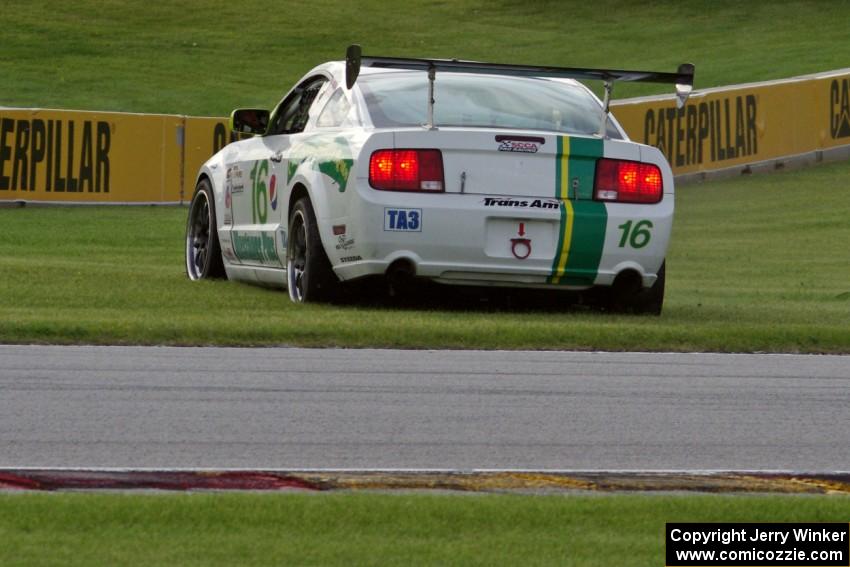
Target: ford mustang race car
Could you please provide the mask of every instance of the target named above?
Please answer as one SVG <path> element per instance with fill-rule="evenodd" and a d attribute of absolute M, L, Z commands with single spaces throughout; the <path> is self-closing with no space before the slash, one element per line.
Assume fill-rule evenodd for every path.
<path fill-rule="evenodd" d="M 648 81 L 674 83 L 682 105 L 693 84 L 693 65 L 683 64 L 675 73 L 506 65 L 463 61 L 363 56 L 357 45 L 349 47 L 346 60 L 322 64 L 309 72 L 274 109 L 237 109 L 231 115 L 231 129 L 240 136 L 202 165 L 189 209 L 185 247 L 187 276 L 193 280 L 220 277 L 287 288 L 293 302 L 333 299 L 341 283 L 373 276 L 426 279 L 441 284 L 589 291 L 602 296 L 610 309 L 660 314 L 664 296 L 665 262 L 674 210 L 673 172 L 659 149 L 632 142 L 607 110 L 614 81 Z M 602 80 L 606 94 L 602 101 L 578 80 Z"/>

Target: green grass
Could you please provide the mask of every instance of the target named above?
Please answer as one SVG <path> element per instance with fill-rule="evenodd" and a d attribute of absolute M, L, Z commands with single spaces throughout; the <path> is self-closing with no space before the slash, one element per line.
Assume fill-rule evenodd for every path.
<path fill-rule="evenodd" d="M 681 188 L 677 194 L 677 211 L 668 263 L 668 288 L 664 313 L 660 318 L 611 315 L 584 311 L 520 311 L 395 308 L 365 305 L 291 305 L 286 293 L 232 282 L 188 282 L 183 273 L 182 242 L 186 210 L 182 208 L 46 208 L 0 209 L 0 288 L 0 342 L 343 346 L 357 347 L 587 349 L 626 350 L 816 352 L 850 353 L 850 282 L 847 263 L 847 244 L 850 240 L 850 203 L 846 188 L 850 164 L 842 163 L 802 171 L 750 177 Z"/>
<path fill-rule="evenodd" d="M 182 277 L 183 209 L 42 209 L 0 210 L 0 342 L 446 347 L 850 352 L 850 290 L 846 263 L 850 206 L 844 189 L 850 168 L 845 164 L 808 171 L 682 188 L 670 255 L 667 306 L 660 320 L 579 312 L 510 312 L 397 309 L 367 307 L 291 306 L 283 293 L 226 282 L 191 284 Z M 617 0 L 593 2 L 459 0 L 451 2 L 413 0 L 388 6 L 376 0 L 353 3 L 325 0 L 279 4 L 215 0 L 83 1 L 6 0 L 3 7 L 0 105 L 220 115 L 239 105 L 271 106 L 294 80 L 320 61 L 340 58 L 349 42 L 362 42 L 366 53 L 465 58 L 504 62 L 669 69 L 685 59 L 696 63 L 698 87 L 771 79 L 847 66 L 850 56 L 846 33 L 850 1 L 749 2 L 682 0 L 649 3 Z M 623 85 L 619 96 L 647 93 L 638 85 Z"/>
<path fill-rule="evenodd" d="M 779 78 L 846 67 L 850 58 L 846 24 L 850 16 L 850 2 L 842 0 L 756 2 L 684 0 L 654 2 L 618 0 L 583 1 L 413 0 L 403 2 L 318 0 L 277 3 L 249 0 L 234 3 L 222 0 L 78 0 L 70 3 L 47 0 L 3 0 L 2 9 L 0 75 L 3 79 L 0 105 L 222 116 L 237 106 L 273 106 L 293 82 L 318 63 L 341 58 L 348 43 L 361 42 L 367 54 L 466 58 L 497 62 L 669 70 L 685 60 L 697 64 L 697 88 Z M 618 97 L 670 90 L 664 87 L 618 86 Z"/>
<path fill-rule="evenodd" d="M 339 493 L 274 495 L 198 494 L 164 495 L 0 494 L 0 563 L 6 567 L 21 566 L 126 565 L 322 565 L 571 565 L 594 566 L 625 565 L 664 565 L 664 522 L 846 522 L 850 511 L 850 499 L 842 496 L 694 496 L 592 495 L 554 496 L 390 494 Z"/>

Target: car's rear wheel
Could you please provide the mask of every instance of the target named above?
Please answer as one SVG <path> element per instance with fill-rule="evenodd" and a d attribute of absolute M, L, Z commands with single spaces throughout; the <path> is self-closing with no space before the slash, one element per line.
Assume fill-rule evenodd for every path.
<path fill-rule="evenodd" d="M 649 288 L 641 288 L 639 277 L 636 281 L 636 285 L 630 281 L 625 281 L 619 287 L 616 281 L 611 293 L 608 304 L 609 309 L 614 312 L 623 313 L 631 313 L 645 315 L 661 315 L 665 293 L 666 273 L 666 260 L 659 269 L 655 283 Z"/>
<path fill-rule="evenodd" d="M 290 299 L 295 303 L 322 301 L 328 301 L 335 298 L 339 285 L 339 281 L 332 269 L 321 242 L 315 215 L 309 198 L 303 197 L 295 203 L 290 215 L 289 224 L 289 236 L 287 246 L 287 280 Z"/>
<path fill-rule="evenodd" d="M 204 179 L 198 183 L 189 208 L 189 213 L 187 222 L 185 244 L 185 260 L 187 277 L 192 280 L 196 280 L 225 277 L 225 272 L 218 238 L 213 193 L 208 181 Z"/>

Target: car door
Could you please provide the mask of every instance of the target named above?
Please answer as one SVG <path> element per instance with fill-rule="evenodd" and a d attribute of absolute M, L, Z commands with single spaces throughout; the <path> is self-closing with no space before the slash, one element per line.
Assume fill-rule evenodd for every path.
<path fill-rule="evenodd" d="M 272 113 L 266 134 L 245 142 L 237 163 L 228 166 L 228 174 L 233 176 L 232 195 L 233 224 L 231 232 L 235 252 L 242 264 L 282 269 L 286 262 L 286 201 L 289 195 L 288 178 L 288 159 L 292 143 L 291 136 L 302 131 L 309 120 L 311 108 L 328 80 L 322 76 L 308 78 L 291 91 Z"/>

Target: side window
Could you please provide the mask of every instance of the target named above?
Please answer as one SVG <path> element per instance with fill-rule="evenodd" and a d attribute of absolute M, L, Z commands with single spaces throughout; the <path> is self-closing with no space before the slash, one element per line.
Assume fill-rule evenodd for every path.
<path fill-rule="evenodd" d="M 350 102 L 344 95 L 343 88 L 338 88 L 328 101 L 318 118 L 316 124 L 319 127 L 337 127 L 349 125 L 348 115 L 351 108 Z"/>
<path fill-rule="evenodd" d="M 268 135 L 301 133 L 307 123 L 311 107 L 322 87 L 328 81 L 323 77 L 319 77 L 307 81 L 298 86 L 277 108 L 268 131 Z"/>

